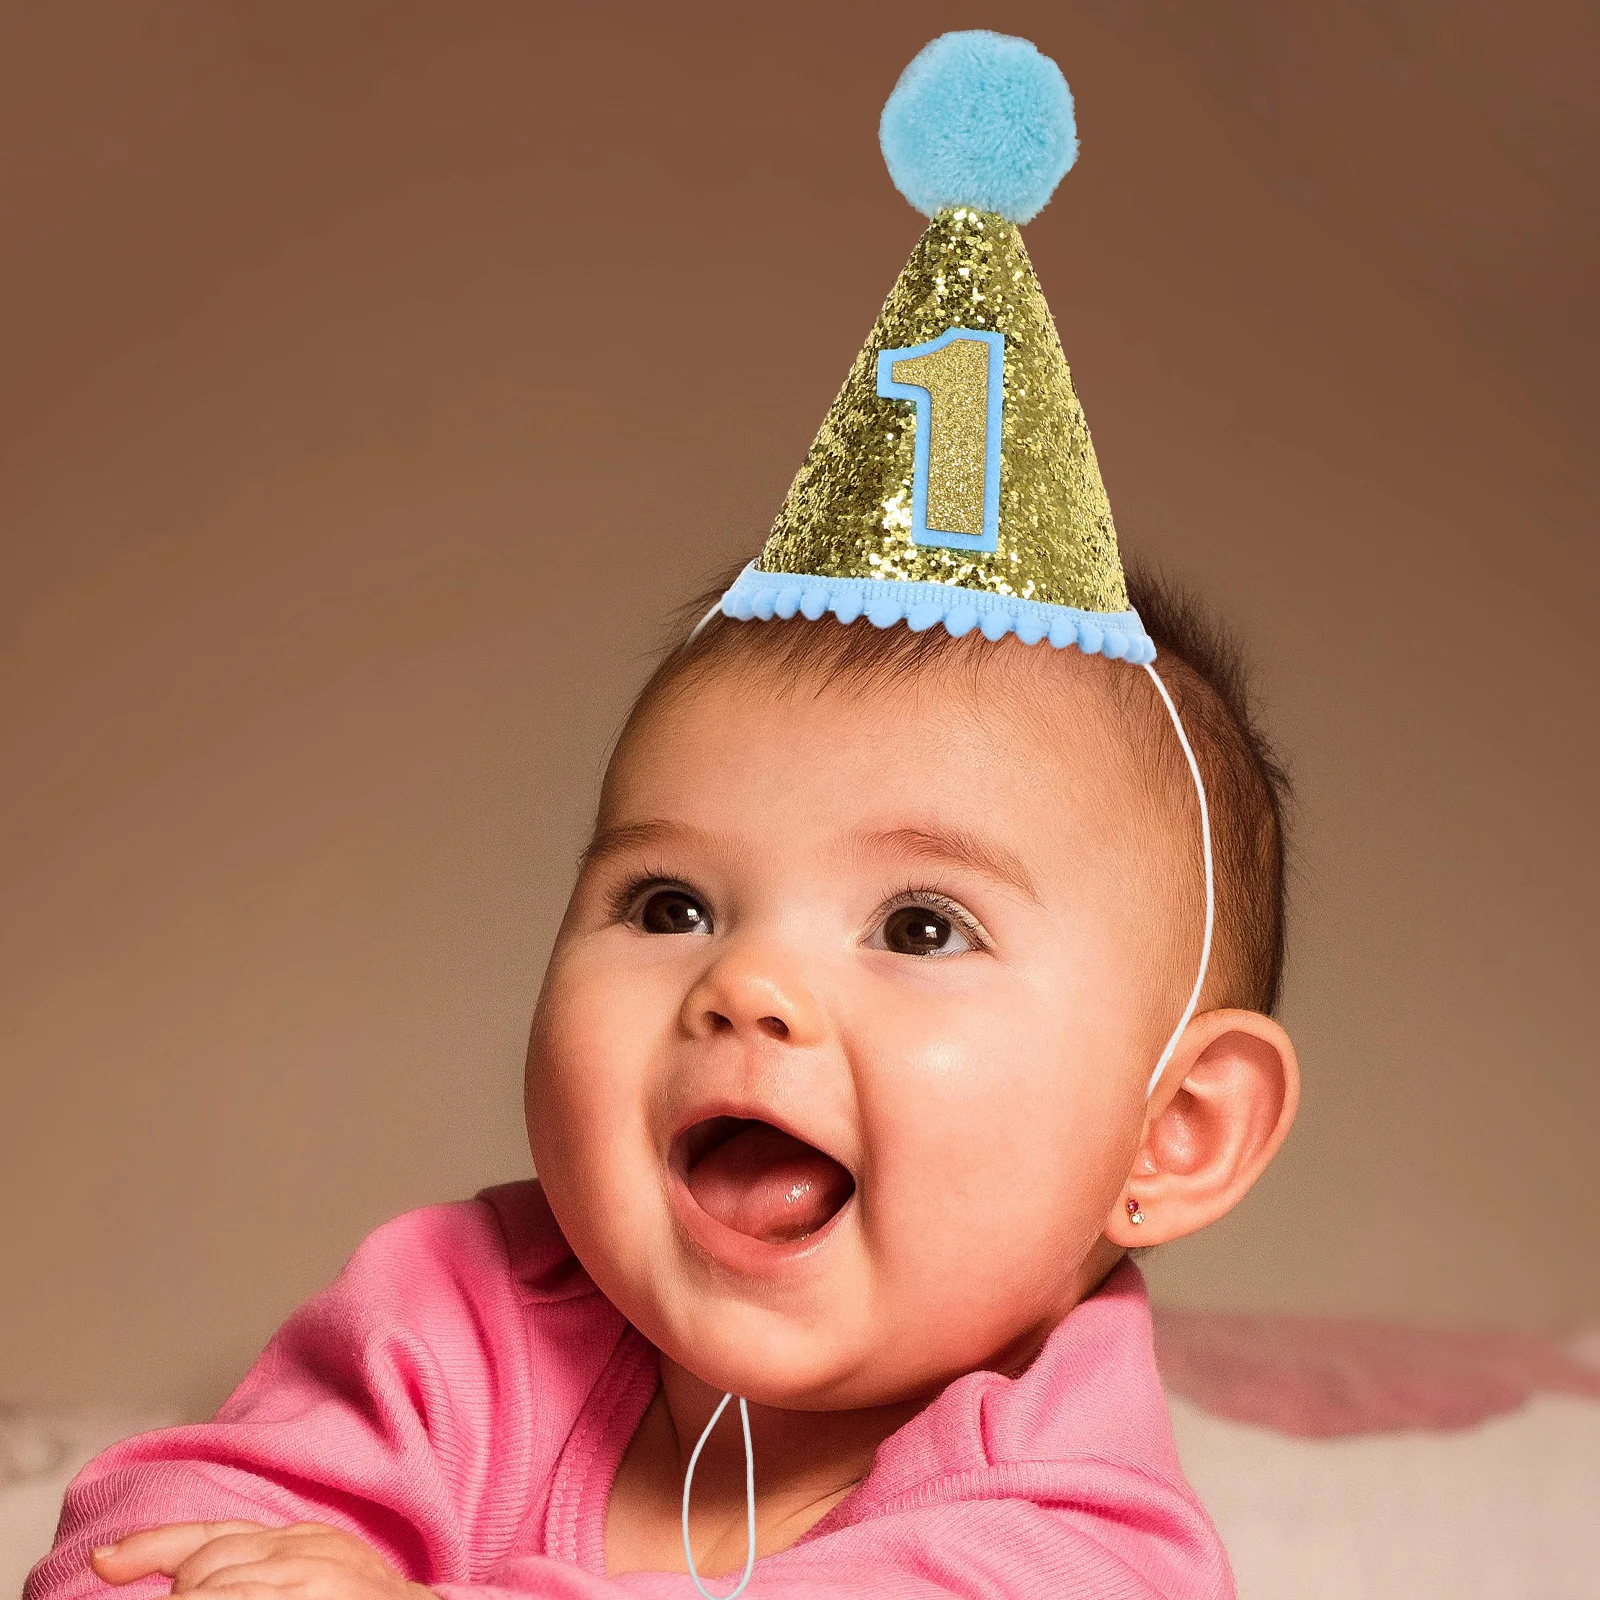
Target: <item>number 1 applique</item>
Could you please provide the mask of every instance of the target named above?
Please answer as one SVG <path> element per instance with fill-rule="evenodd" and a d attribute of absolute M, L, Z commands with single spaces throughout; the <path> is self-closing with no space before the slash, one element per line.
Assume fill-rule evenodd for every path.
<path fill-rule="evenodd" d="M 911 537 L 914 543 L 992 552 L 997 549 L 1005 336 L 996 331 L 953 328 L 931 341 L 911 347 L 880 351 L 877 360 L 877 391 L 880 396 L 912 402 L 916 406 Z"/>

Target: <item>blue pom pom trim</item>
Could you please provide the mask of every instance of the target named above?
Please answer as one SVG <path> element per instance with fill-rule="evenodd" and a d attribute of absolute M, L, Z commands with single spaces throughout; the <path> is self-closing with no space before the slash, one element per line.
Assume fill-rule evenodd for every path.
<path fill-rule="evenodd" d="M 883 629 L 903 621 L 915 632 L 941 623 L 952 637 L 960 637 L 975 628 L 993 642 L 1012 632 L 1026 645 L 1047 642 L 1055 648 L 1077 647 L 1083 652 L 1143 665 L 1154 661 L 1157 653 L 1136 612 L 1100 613 L 943 584 L 882 579 L 848 579 L 762 571 L 752 561 L 721 598 L 720 611 L 734 620 L 807 618 L 814 621 L 831 612 L 843 624 L 862 618 Z"/>
<path fill-rule="evenodd" d="M 880 122 L 880 146 L 894 184 L 915 208 L 930 216 L 946 208 L 963 207 L 1000 214 L 1017 223 L 1026 223 L 1042 209 L 1078 154 L 1073 98 L 1058 65 L 1027 40 L 982 30 L 949 32 L 926 45 L 906 68 L 885 105 Z"/>

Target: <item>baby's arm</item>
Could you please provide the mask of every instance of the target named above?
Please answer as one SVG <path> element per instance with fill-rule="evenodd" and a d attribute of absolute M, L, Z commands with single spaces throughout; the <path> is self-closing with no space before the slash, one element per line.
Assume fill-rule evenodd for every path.
<path fill-rule="evenodd" d="M 91 1559 L 91 1551 L 140 1532 L 179 1524 L 244 1522 L 275 1530 L 315 1523 L 350 1537 L 397 1571 L 432 1578 L 467 1577 L 471 1561 L 506 1549 L 516 1528 L 510 1518 L 525 1502 L 536 1419 L 526 1326 L 499 1226 L 487 1205 L 476 1203 L 417 1211 L 386 1225 L 366 1240 L 336 1282 L 293 1315 L 212 1423 L 163 1430 L 124 1441 L 89 1464 L 68 1490 L 54 1549 L 29 1577 L 26 1600 L 138 1600 L 167 1593 L 166 1559 L 121 1589 Z M 118 1577 L 153 1547 L 134 1543 Z"/>

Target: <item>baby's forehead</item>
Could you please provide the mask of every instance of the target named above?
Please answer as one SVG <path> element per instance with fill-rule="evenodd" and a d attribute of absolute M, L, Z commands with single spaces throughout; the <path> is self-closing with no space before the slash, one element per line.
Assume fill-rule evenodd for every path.
<path fill-rule="evenodd" d="M 1014 641 L 924 636 L 805 622 L 729 624 L 717 644 L 647 690 L 620 742 L 605 789 L 609 800 L 651 778 L 646 769 L 692 757 L 688 745 L 715 746 L 735 716 L 755 722 L 764 735 L 750 759 L 777 753 L 796 771 L 808 761 L 826 765 L 836 758 L 825 737 L 830 728 L 841 743 L 868 741 L 886 775 L 914 781 L 916 772 L 978 748 L 996 785 L 1021 773 L 1032 786 L 1047 785 L 1054 805 L 1148 812 L 1150 774 L 1137 743 L 1149 733 L 1129 684 L 1135 673 L 1127 664 Z"/>

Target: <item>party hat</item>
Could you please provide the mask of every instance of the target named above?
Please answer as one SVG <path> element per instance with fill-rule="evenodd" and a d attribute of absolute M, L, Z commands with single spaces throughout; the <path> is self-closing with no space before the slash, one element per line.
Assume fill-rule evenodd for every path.
<path fill-rule="evenodd" d="M 1025 40 L 982 31 L 945 34 L 924 48 L 902 75 L 881 115 L 880 144 L 896 187 L 932 220 L 898 279 L 795 478 L 758 560 L 746 568 L 721 601 L 729 617 L 864 617 L 877 626 L 944 627 L 956 637 L 976 627 L 991 640 L 1006 634 L 1142 663 L 1156 652 L 1128 601 L 1109 502 L 1056 329 L 1018 229 L 1045 205 L 1078 153 L 1072 98 L 1058 66 Z"/>

